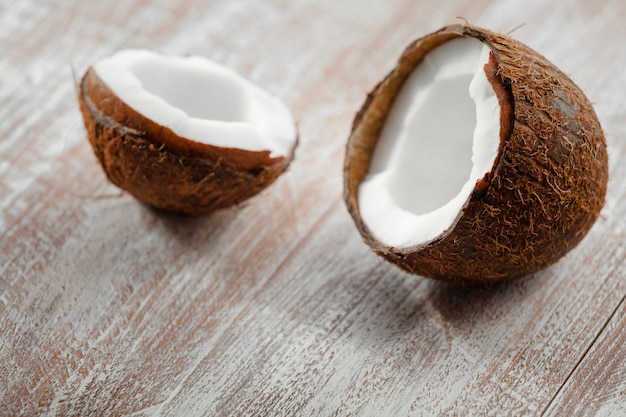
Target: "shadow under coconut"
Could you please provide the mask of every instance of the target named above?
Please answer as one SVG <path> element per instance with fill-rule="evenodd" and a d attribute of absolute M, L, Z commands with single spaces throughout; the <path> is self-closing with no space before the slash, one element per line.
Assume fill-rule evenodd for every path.
<path fill-rule="evenodd" d="M 487 329 L 500 320 L 509 321 L 511 314 L 518 314 L 523 303 L 534 293 L 542 288 L 545 281 L 540 278 L 546 274 L 538 273 L 512 281 L 470 286 L 456 286 L 422 277 L 410 275 L 392 268 L 385 269 L 382 265 L 375 269 L 379 274 L 376 282 L 358 307 L 362 312 L 368 331 L 374 336 L 373 340 L 390 340 L 399 339 L 407 342 L 418 340 L 425 346 L 436 346 L 444 340 L 452 340 L 454 334 L 469 332 L 477 326 Z M 446 334 L 451 333 L 442 339 L 442 333 Z"/>
<path fill-rule="evenodd" d="M 149 227 L 160 228 L 167 239 L 168 238 L 173 239 L 178 246 L 183 249 L 197 250 L 209 243 L 215 241 L 214 237 L 223 234 L 228 225 L 236 219 L 238 208 L 236 207 L 219 210 L 208 214 L 195 216 L 164 211 L 149 205 L 141 203 L 147 216 L 145 216 Z"/>
<path fill-rule="evenodd" d="M 541 286 L 543 273 L 536 273 L 511 281 L 504 281 L 493 283 L 468 286 L 455 286 L 434 281 L 429 283 L 427 290 L 427 300 L 445 321 L 454 326 L 462 324 L 493 321 L 504 318 L 513 311 L 516 304 L 523 302 L 527 295 L 533 292 L 532 287 Z"/>

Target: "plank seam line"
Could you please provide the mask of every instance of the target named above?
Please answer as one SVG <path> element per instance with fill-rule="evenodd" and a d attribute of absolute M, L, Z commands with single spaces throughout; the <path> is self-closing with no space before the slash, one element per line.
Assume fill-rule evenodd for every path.
<path fill-rule="evenodd" d="M 541 417 L 545 416 L 547 412 L 569 381 L 575 372 L 579 367 L 606 329 L 608 325 L 615 316 L 619 310 L 626 301 L 626 294 L 624 294 L 602 326 L 576 363 L 558 389 L 552 397 L 540 415 Z"/>

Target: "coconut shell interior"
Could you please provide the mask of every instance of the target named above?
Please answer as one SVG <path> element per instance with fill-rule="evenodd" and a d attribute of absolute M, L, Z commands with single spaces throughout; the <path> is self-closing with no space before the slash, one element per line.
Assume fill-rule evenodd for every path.
<path fill-rule="evenodd" d="M 287 157 L 271 158 L 269 151 L 250 151 L 241 149 L 218 147 L 197 142 L 178 136 L 169 129 L 141 115 L 118 98 L 98 77 L 93 69 L 89 69 L 81 81 L 78 97 L 89 139 L 95 153 L 110 181 L 133 195 L 140 200 L 163 210 L 191 214 L 202 214 L 240 203 L 261 191 L 275 181 L 278 176 L 286 170 L 294 155 L 296 144 Z"/>
<path fill-rule="evenodd" d="M 597 117 L 589 101 L 575 83 L 545 58 L 525 45 L 509 37 L 471 26 L 453 24 L 414 42 L 402 54 L 395 69 L 371 92 L 355 118 L 347 147 L 344 168 L 344 197 L 347 206 L 364 240 L 377 253 L 401 268 L 412 273 L 453 283 L 480 283 L 516 278 L 534 272 L 555 262 L 578 244 L 594 223 L 604 203 L 608 174 L 608 162 L 605 139 Z M 358 203 L 358 189 L 368 172 L 371 158 L 387 115 L 394 100 L 408 76 L 430 50 L 455 37 L 473 37 L 488 45 L 493 57 L 485 68 L 502 109 L 500 151 L 492 171 L 480 180 L 452 227 L 432 241 L 410 247 L 398 248 L 390 247 L 376 240 L 361 218 Z"/>

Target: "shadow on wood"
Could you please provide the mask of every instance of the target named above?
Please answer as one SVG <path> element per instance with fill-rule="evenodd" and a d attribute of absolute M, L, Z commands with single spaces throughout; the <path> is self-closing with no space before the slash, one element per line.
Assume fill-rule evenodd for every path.
<path fill-rule="evenodd" d="M 541 284 L 545 280 L 542 279 L 543 272 L 512 281 L 507 281 L 475 286 L 452 286 L 435 282 L 430 283 L 427 289 L 427 297 L 432 305 L 448 323 L 454 326 L 459 325 L 465 325 L 469 322 L 486 322 L 503 318 L 512 310 L 513 305 L 523 302 L 527 294 L 535 290 L 540 290 Z"/>
<path fill-rule="evenodd" d="M 206 215 L 198 216 L 192 216 L 168 212 L 153 207 L 143 203 L 146 213 L 146 218 L 152 223 L 150 227 L 157 227 L 164 232 L 164 238 L 172 238 L 184 248 L 189 245 L 192 248 L 209 243 L 215 240 L 210 238 L 222 233 L 228 224 L 234 220 L 237 214 L 237 208 L 226 209 L 217 211 Z"/>

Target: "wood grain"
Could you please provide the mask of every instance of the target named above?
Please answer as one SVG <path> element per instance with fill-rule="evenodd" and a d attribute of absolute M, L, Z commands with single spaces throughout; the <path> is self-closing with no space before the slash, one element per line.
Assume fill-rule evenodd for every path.
<path fill-rule="evenodd" d="M 612 318 L 608 323 L 598 339 L 592 346 L 580 365 L 574 370 L 561 391 L 554 401 L 553 406 L 548 409 L 548 416 L 591 414 L 601 416 L 622 415 L 626 414 L 626 405 L 623 400 L 626 396 L 626 364 L 623 360 L 626 356 L 626 296 L 618 306 Z"/>
<path fill-rule="evenodd" d="M 137 0 L 106 2 L 63 0 L 0 2 L 0 381 L 0 415 L 276 416 L 621 415 L 626 408 L 625 334 L 626 258 L 626 104 L 622 92 L 626 89 L 625 2 L 609 1 L 403 1 L 355 1 Z M 594 104 L 609 143 L 610 179 L 607 201 L 600 220 L 579 246 L 555 266 L 522 280 L 485 288 L 454 288 L 405 274 L 379 259 L 363 244 L 341 200 L 343 152 L 353 116 L 372 87 L 390 69 L 403 48 L 415 38 L 454 21 L 456 16 L 513 35 L 541 52 L 575 79 Z M 234 69 L 288 102 L 298 120 L 301 142 L 293 166 L 277 183 L 243 206 L 200 218 L 177 217 L 150 210 L 107 182 L 87 142 L 75 96 L 74 77 L 98 59 L 124 47 L 143 47 L 174 54 L 199 53 Z"/>

